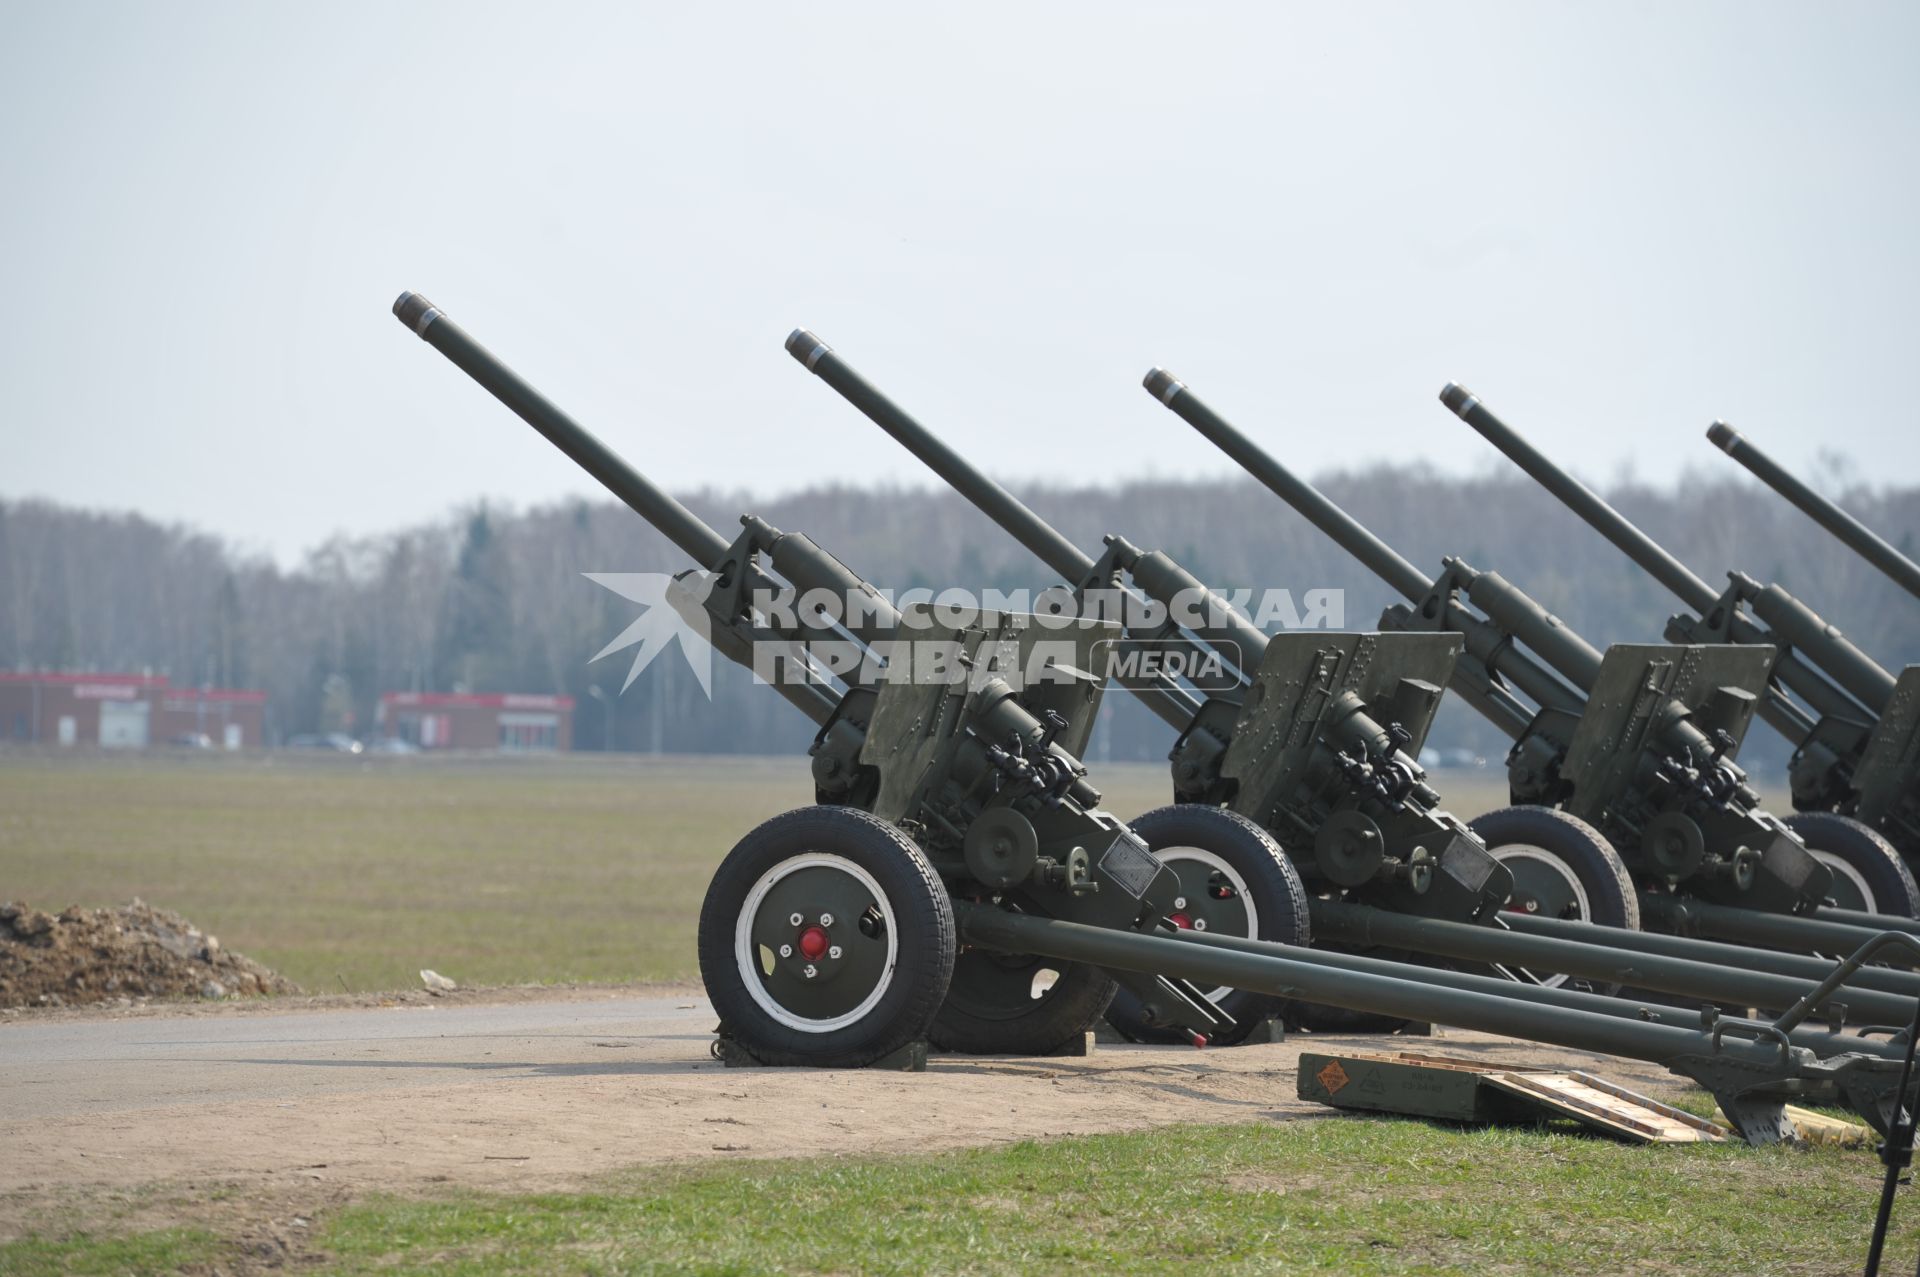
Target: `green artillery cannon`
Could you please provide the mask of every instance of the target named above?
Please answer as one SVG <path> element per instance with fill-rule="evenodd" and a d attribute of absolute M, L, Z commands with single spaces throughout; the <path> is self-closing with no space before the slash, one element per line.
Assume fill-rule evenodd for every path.
<path fill-rule="evenodd" d="M 1707 433 L 1710 441 L 1915 597 L 1920 597 L 1920 566 L 1841 508 L 1809 487 L 1723 420 L 1710 426 Z"/>
<path fill-rule="evenodd" d="M 1902 1093 L 1898 1052 L 1885 1041 L 1809 1025 L 1857 996 L 1859 967 L 1886 945 L 1920 951 L 1914 938 L 1889 933 L 1835 967 L 1773 1022 L 1703 1016 L 1447 971 L 1409 980 L 1397 964 L 1175 927 L 1181 880 L 1148 850 L 1143 836 L 1100 810 L 1085 769 L 1063 742 L 1081 737 L 1099 701 L 1100 681 L 1082 675 L 1092 644 L 1115 633 L 1112 625 L 1069 626 L 1071 652 L 1046 658 L 1055 677 L 1015 688 L 1003 674 L 1040 655 L 1031 618 L 983 615 L 958 626 L 935 620 L 966 676 L 942 681 L 897 677 L 914 615 L 894 609 L 819 546 L 748 516 L 731 543 L 648 481 L 416 293 L 403 293 L 393 308 L 399 320 L 514 411 L 704 567 L 678 576 L 668 598 L 684 616 L 711 624 L 714 647 L 732 660 L 755 664 L 772 647 L 786 675 L 774 685 L 817 725 L 813 771 L 819 804 L 774 817 L 744 837 L 718 866 L 701 911 L 698 954 L 708 993 L 737 1047 L 767 1064 L 865 1065 L 928 1036 L 975 1050 L 1017 1050 L 1099 1015 L 1101 981 L 1118 981 L 1169 1021 L 1200 1035 L 1224 1017 L 1199 991 L 1216 985 L 1402 1018 L 1437 1018 L 1465 1027 L 1659 1062 L 1712 1092 L 1743 1134 L 1756 1144 L 1792 1135 L 1782 1103 L 1813 1088 L 1832 1088 L 1883 1130 Z M 1263 844 L 1306 940 L 1305 892 L 1285 855 L 1258 826 L 1222 808 L 1194 807 L 1180 813 L 1203 848 L 1249 838 Z M 859 592 L 867 611 L 830 624 L 818 610 L 767 608 L 781 584 Z M 811 648 L 841 644 L 850 636 L 876 655 L 873 665 L 833 665 L 844 691 L 817 677 Z"/>
<path fill-rule="evenodd" d="M 865 1064 L 923 1037 L 956 1051 L 1043 1053 L 1057 1048 L 1100 1018 L 1120 981 L 1154 1021 L 1203 1038 L 1227 1021 L 1199 991 L 1177 979 L 973 951 L 955 959 L 953 912 L 942 880 L 964 881 L 1014 907 L 1086 924 L 1132 928 L 1175 912 L 1181 886 L 1136 833 L 1103 811 L 1075 756 L 1097 710 L 1102 684 L 1082 673 L 1110 626 L 1044 633 L 1072 649 L 1048 666 L 1054 677 L 1015 685 L 1043 642 L 1043 632 L 1014 617 L 984 617 L 956 632 L 926 633 L 813 541 L 748 515 L 731 543 L 642 476 L 503 365 L 423 297 L 408 293 L 395 314 L 703 566 L 676 578 L 667 598 L 726 657 L 754 669 L 819 728 L 810 755 L 818 805 L 776 818 L 743 840 L 717 872 L 700 921 L 700 960 L 707 987 L 730 1033 L 756 1058 L 784 1063 Z M 884 658 L 847 667 L 843 693 L 822 679 L 813 651 L 844 642 L 836 623 L 800 607 L 783 619 L 768 615 L 783 583 L 797 592 L 859 597 L 862 615 L 840 617 L 862 648 L 879 653 L 906 634 L 950 641 L 963 682 L 890 679 Z M 1276 854 L 1276 928 L 1304 925 L 1304 904 Z M 1224 822 L 1196 835 L 1203 840 L 1245 834 Z"/>
<path fill-rule="evenodd" d="M 1920 889 L 1894 849 L 1910 858 L 1920 857 L 1920 666 L 1910 666 L 1896 679 L 1812 610 L 1781 587 L 1732 570 L 1726 591 L 1717 592 L 1590 489 L 1556 466 L 1466 390 L 1451 383 L 1441 394 L 1442 402 L 1695 611 L 1670 617 L 1665 633 L 1676 642 L 1769 645 L 1777 653 L 1768 670 L 1760 714 L 1796 747 L 1789 772 L 1795 813 L 1787 822 L 1836 871 L 1835 897 L 1851 910 L 1910 916 L 1920 911 Z M 1812 712 L 1787 697 L 1788 690 L 1800 695 Z"/>
<path fill-rule="evenodd" d="M 1506 579 L 1449 557 L 1434 581 L 1213 411 L 1173 375 L 1156 368 L 1145 378 L 1148 391 L 1412 602 L 1387 609 L 1382 629 L 1460 633 L 1467 647 L 1449 686 L 1516 741 L 1508 756 L 1509 787 L 1514 803 L 1558 806 L 1596 825 L 1619 852 L 1639 884 L 1641 917 L 1653 926 L 1747 944 L 1823 953 L 1856 946 L 1870 926 L 1910 927 L 1911 910 L 1889 917 L 1826 908 L 1835 873 L 1783 822 L 1765 811 L 1732 757 L 1750 722 L 1771 654 L 1765 650 L 1722 645 L 1616 644 L 1604 656 Z M 1876 853 L 1897 869 L 1897 861 L 1883 845 Z"/>
<path fill-rule="evenodd" d="M 1464 826 L 1443 811 L 1412 759 L 1392 747 L 1405 728 L 1364 754 L 1372 770 L 1341 764 L 1344 692 L 1368 686 L 1369 697 L 1354 696 L 1373 723 L 1399 724 L 1405 692 L 1388 680 L 1368 684 L 1378 669 L 1406 674 L 1396 647 L 1427 658 L 1410 718 L 1424 737 L 1438 687 L 1450 678 L 1461 643 L 1455 634 L 1263 634 L 1164 554 L 1146 554 L 1114 535 L 1099 561 L 1088 558 L 1024 504 L 961 457 L 810 332 L 798 329 L 786 342 L 790 353 L 1069 581 L 1077 582 L 1076 602 L 1114 592 L 1123 575 L 1162 613 L 1132 630 L 1138 640 L 1228 653 L 1240 676 L 1173 725 L 1179 733 L 1171 758 L 1177 803 L 1227 807 L 1263 825 L 1290 853 L 1313 895 L 1310 914 L 1314 939 L 1461 960 L 1551 987 L 1576 976 L 1590 988 L 1612 990 L 1623 984 L 1733 1005 L 1776 1004 L 1746 981 L 1750 971 L 1818 980 L 1826 966 L 1820 960 L 1624 929 L 1637 925 L 1637 898 L 1619 858 L 1590 824 L 1546 807 L 1514 807 Z M 1500 915 L 1464 893 L 1436 897 L 1406 890 L 1381 861 L 1419 864 L 1417 844 L 1440 828 L 1479 847 L 1481 828 L 1509 837 L 1490 853 L 1516 882 Z M 1373 879 L 1342 877 L 1349 851 L 1328 836 L 1358 826 L 1374 831 Z M 1154 848 L 1176 870 L 1190 865 L 1199 880 L 1242 872 L 1175 843 Z M 1262 939 L 1246 915 L 1215 919 L 1207 933 Z M 1891 993 L 1920 993 L 1920 977 L 1877 972 L 1875 987 Z M 1116 1026 L 1137 1036 L 1141 1029 L 1117 1000 Z M 1181 599 L 1210 603 L 1202 615 L 1180 619 Z M 1866 1016 L 1904 1015 L 1899 1001 L 1881 1001 Z M 1413 781 L 1384 791 L 1375 778 L 1384 771 Z M 1131 685 L 1158 694 L 1163 684 L 1142 678 Z M 1185 691 L 1152 701 L 1165 711 Z M 1373 895 L 1378 881 L 1397 889 Z M 1236 1013 L 1245 1002 L 1221 1002 Z"/>

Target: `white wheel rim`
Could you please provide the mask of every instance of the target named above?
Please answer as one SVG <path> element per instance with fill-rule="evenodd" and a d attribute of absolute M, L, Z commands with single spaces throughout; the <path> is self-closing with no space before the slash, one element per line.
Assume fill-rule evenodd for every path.
<path fill-rule="evenodd" d="M 1569 887 L 1578 907 L 1582 921 L 1592 922 L 1594 916 L 1589 897 L 1583 883 L 1564 860 L 1535 845 L 1517 843 L 1488 848 L 1494 858 L 1504 864 L 1516 862 L 1528 862 L 1546 870 Z M 1563 973 L 1554 973 L 1544 976 L 1534 976 L 1540 987 L 1557 988 L 1566 984 L 1571 977 Z"/>
<path fill-rule="evenodd" d="M 1217 854 L 1197 847 L 1179 846 L 1155 850 L 1155 855 L 1164 863 L 1182 860 L 1197 862 L 1221 873 L 1234 889 L 1243 905 L 1247 919 L 1248 934 L 1243 938 L 1260 939 L 1259 913 L 1245 879 L 1224 859 Z M 1208 1000 L 1216 1003 L 1235 990 L 1230 986 L 1221 986 L 1206 993 Z"/>
<path fill-rule="evenodd" d="M 745 899 L 736 919 L 735 950 L 739 973 L 748 994 L 760 1008 L 779 1024 L 806 1033 L 829 1033 L 857 1022 L 870 1012 L 890 988 L 897 967 L 898 931 L 889 899 L 869 872 L 845 857 L 829 853 L 811 853 L 780 862 L 760 877 Z M 820 867 L 835 869 L 853 878 L 872 894 L 884 926 L 887 949 L 883 973 L 868 996 L 852 1010 L 826 1020 L 801 1017 L 776 1002 L 765 987 L 756 946 L 752 938 L 752 922 L 762 901 L 776 884 L 798 870 Z"/>
<path fill-rule="evenodd" d="M 1828 867 L 1838 876 L 1843 878 L 1854 887 L 1863 903 L 1861 907 L 1864 912 L 1879 912 L 1875 895 L 1856 866 L 1832 852 L 1808 847 L 1815 858 Z"/>

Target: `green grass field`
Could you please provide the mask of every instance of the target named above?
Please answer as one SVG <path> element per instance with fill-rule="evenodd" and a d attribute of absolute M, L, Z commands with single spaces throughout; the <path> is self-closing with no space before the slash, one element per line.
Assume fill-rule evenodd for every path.
<path fill-rule="evenodd" d="M 43 908 L 114 905 L 136 895 L 177 912 L 315 992 L 416 987 L 418 969 L 429 966 L 468 984 L 693 979 L 695 923 L 710 870 L 735 841 L 763 818 L 812 800 L 805 759 L 659 759 L 628 757 L 346 759 L 283 754 L 234 757 L 6 755 L 0 762 L 0 899 L 23 899 Z M 1102 771 L 1111 808 L 1128 818 L 1165 801 L 1165 772 L 1136 765 Z"/>
<path fill-rule="evenodd" d="M 705 877 L 739 830 L 806 798 L 804 762 L 599 759 L 349 759 L 280 755 L 239 758 L 12 758 L 0 767 L 0 863 L 5 863 L 4 892 L 44 907 L 115 904 L 135 895 L 174 910 L 315 992 L 413 987 L 423 966 L 475 984 L 684 978 L 694 971 L 693 929 Z"/>
<path fill-rule="evenodd" d="M 741 835 L 774 813 L 812 801 L 805 759 L 604 757 L 347 759 L 285 754 L 233 757 L 7 755 L 0 762 L 0 899 L 23 899 L 43 908 L 114 905 L 134 896 L 173 910 L 314 992 L 416 987 L 422 966 L 470 984 L 693 979 L 697 912 L 711 869 Z M 1114 812 L 1129 818 L 1166 801 L 1166 772 L 1139 765 L 1103 768 L 1097 777 Z M 1499 803 L 1500 794 L 1477 776 L 1474 786 L 1450 788 L 1465 815 Z"/>
<path fill-rule="evenodd" d="M 652 1170 L 607 1177 L 586 1193 L 371 1201 L 323 1220 L 300 1271 L 319 1274 L 914 1273 L 1188 1272 L 1242 1274 L 1641 1273 L 1842 1274 L 1860 1271 L 1877 1190 L 1877 1162 L 1856 1150 L 1717 1147 L 1643 1148 L 1557 1130 L 1460 1130 L 1410 1121 L 1331 1119 L 1327 1121 L 1189 1128 L 1029 1143 L 920 1158 L 752 1162 Z M 181 1231 L 0 1245 L 0 1271 L 29 1276 L 194 1267 L 216 1271 L 234 1257 L 233 1245 L 205 1233 Z M 1920 1222 L 1903 1209 L 1890 1242 L 1891 1267 L 1905 1268 L 1920 1243 Z"/>

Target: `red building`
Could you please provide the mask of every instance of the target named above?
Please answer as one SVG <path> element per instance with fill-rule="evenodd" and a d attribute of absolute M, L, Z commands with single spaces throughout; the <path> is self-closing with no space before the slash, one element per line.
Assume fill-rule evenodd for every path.
<path fill-rule="evenodd" d="M 159 695 L 153 738 L 158 743 L 165 743 L 189 736 L 202 735 L 208 737 L 214 747 L 230 750 L 264 745 L 264 720 L 266 693 L 262 691 L 204 688 L 165 688 Z"/>
<path fill-rule="evenodd" d="M 376 716 L 378 733 L 427 749 L 527 751 L 570 750 L 574 701 L 570 696 L 535 694 L 470 694 L 385 692 L 381 695 Z"/>
<path fill-rule="evenodd" d="M 237 749 L 263 745 L 266 693 L 259 691 L 172 687 L 164 676 L 113 674 L 0 673 L 0 738 L 17 742 L 137 748 L 205 735 L 216 748 Z"/>

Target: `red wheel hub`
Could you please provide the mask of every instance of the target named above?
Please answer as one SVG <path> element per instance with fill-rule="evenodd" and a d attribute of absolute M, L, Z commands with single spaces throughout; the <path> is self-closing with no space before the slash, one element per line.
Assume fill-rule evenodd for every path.
<path fill-rule="evenodd" d="M 816 960 L 825 955 L 829 948 L 829 938 L 826 930 L 816 925 L 807 927 L 801 932 L 798 942 L 799 951 L 809 960 Z"/>

